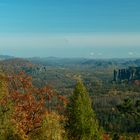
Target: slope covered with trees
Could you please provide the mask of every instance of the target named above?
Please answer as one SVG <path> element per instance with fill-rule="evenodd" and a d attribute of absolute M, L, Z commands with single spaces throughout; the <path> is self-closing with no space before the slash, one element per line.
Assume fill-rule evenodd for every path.
<path fill-rule="evenodd" d="M 140 86 L 134 83 L 129 83 L 124 80 L 124 81 L 117 83 L 113 81 L 113 74 L 114 68 L 123 68 L 128 65 L 133 64 L 139 66 L 139 60 L 109 60 L 103 61 L 99 60 L 95 61 L 82 59 L 76 60 L 67 60 L 62 62 L 62 65 L 59 60 L 55 65 L 47 65 L 45 60 L 42 65 L 40 62 L 34 63 L 28 60 L 20 59 L 8 59 L 0 62 L 0 65 L 3 71 L 0 76 L 0 122 L 1 124 L 0 129 L 3 131 L 0 131 L 1 139 L 40 139 L 57 139 L 55 140 L 64 139 L 69 139 L 75 137 L 75 139 L 86 139 L 87 134 L 91 140 L 97 133 L 98 139 L 101 139 L 101 134 L 103 139 L 116 138 L 133 139 L 138 139 L 139 131 L 139 116 L 137 114 L 139 110 L 138 101 L 140 98 Z M 130 98 L 131 104 L 125 113 L 124 112 L 126 105 L 123 101 Z M 83 81 L 83 85 L 80 81 L 75 88 L 77 74 Z M 77 123 L 75 125 L 81 127 L 77 129 L 71 122 Z M 90 122 L 90 118 L 94 118 L 92 122 Z M 99 128 L 103 128 L 101 132 Z M 122 106 L 119 109 L 118 106 Z M 94 125 L 88 125 L 94 123 Z M 89 92 L 89 97 L 87 96 Z M 69 109 L 70 106 L 72 110 Z M 69 116 L 74 116 L 73 118 Z"/>

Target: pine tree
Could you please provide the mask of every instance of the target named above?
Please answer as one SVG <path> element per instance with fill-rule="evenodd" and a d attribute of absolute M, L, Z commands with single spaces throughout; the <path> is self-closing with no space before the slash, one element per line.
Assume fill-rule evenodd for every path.
<path fill-rule="evenodd" d="M 95 113 L 92 108 L 90 99 L 86 90 L 86 89 L 83 84 L 81 80 L 78 80 L 77 84 L 71 97 L 70 96 L 70 100 L 67 106 L 67 115 L 68 119 L 67 122 L 66 127 L 68 131 L 68 136 L 69 134 L 70 139 L 77 140 L 102 140 L 102 138 L 101 129 L 99 128 L 98 121 L 97 121 Z"/>

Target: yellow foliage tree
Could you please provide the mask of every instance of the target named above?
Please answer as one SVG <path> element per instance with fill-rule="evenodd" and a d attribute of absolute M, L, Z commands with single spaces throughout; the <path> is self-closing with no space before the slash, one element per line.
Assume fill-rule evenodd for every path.
<path fill-rule="evenodd" d="M 54 112 L 50 112 L 52 113 L 47 113 L 45 119 L 43 120 L 41 128 L 40 128 L 34 132 L 32 134 L 31 132 L 30 138 L 34 140 L 66 140 L 65 130 L 62 124 L 61 124 L 63 120 L 64 122 L 64 117 L 59 115 Z"/>

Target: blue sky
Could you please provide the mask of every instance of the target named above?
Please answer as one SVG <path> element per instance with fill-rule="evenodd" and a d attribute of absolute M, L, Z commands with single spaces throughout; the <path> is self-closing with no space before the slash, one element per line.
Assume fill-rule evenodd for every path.
<path fill-rule="evenodd" d="M 91 57 L 96 58 L 119 57 L 139 57 L 140 51 L 139 46 L 140 48 L 140 1 L 138 0 L 0 0 L 0 54 L 6 54 L 25 57 L 34 56 L 40 56 L 44 57 L 46 56 L 69 57 Z"/>

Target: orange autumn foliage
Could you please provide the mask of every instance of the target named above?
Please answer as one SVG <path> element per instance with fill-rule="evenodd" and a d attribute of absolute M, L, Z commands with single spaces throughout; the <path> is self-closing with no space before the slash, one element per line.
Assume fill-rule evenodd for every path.
<path fill-rule="evenodd" d="M 110 138 L 109 134 L 103 134 L 103 140 L 110 140 Z"/>
<path fill-rule="evenodd" d="M 23 71 L 18 74 L 12 75 L 13 76 L 8 76 L 9 93 L 5 98 L 4 96 L 4 101 L 11 100 L 13 104 L 13 108 L 14 108 L 12 115 L 12 120 L 17 126 L 17 130 L 24 132 L 25 135 L 27 135 L 31 132 L 35 131 L 35 130 L 40 128 L 43 120 L 49 112 L 53 110 L 58 108 L 58 106 L 61 106 L 61 109 L 65 109 L 62 106 L 62 101 L 65 105 L 67 101 L 65 97 L 61 97 L 56 93 L 54 92 L 50 86 L 47 86 L 40 88 L 35 87 L 32 83 L 32 77 L 28 75 L 26 75 Z M 56 101 L 56 104 L 52 102 L 54 102 L 54 97 Z"/>

